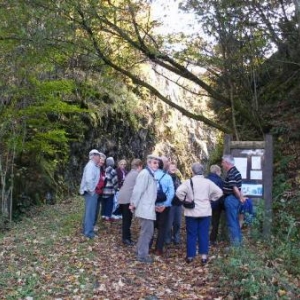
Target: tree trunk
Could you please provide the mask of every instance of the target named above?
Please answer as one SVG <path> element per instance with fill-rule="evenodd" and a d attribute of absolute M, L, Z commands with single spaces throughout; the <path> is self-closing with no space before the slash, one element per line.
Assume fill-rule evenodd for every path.
<path fill-rule="evenodd" d="M 298 38 L 300 38 L 300 0 L 294 0 L 295 6 L 295 17 L 297 21 L 298 25 Z"/>

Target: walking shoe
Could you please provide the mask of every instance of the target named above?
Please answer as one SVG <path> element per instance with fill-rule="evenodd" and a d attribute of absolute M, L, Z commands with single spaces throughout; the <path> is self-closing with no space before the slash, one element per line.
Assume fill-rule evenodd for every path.
<path fill-rule="evenodd" d="M 195 257 L 186 257 L 185 259 L 186 263 L 189 263 L 193 262 L 194 258 Z"/>
<path fill-rule="evenodd" d="M 123 244 L 129 246 L 133 246 L 135 243 L 132 241 L 128 239 L 124 239 L 126 240 L 123 240 Z"/>
<path fill-rule="evenodd" d="M 106 218 L 103 220 L 110 222 L 115 222 L 116 220 L 112 218 L 108 217 L 104 217 Z"/>
<path fill-rule="evenodd" d="M 204 266 L 206 263 L 207 265 L 208 259 L 206 258 L 202 258 L 201 260 L 201 264 Z"/>
<path fill-rule="evenodd" d="M 93 239 L 96 238 L 96 240 L 99 236 L 96 234 L 92 234 L 94 235 L 85 235 L 85 237 L 89 239 Z"/>
<path fill-rule="evenodd" d="M 120 215 L 112 215 L 112 217 L 111 218 L 115 220 L 123 219 L 122 218 L 122 216 Z"/>
<path fill-rule="evenodd" d="M 156 249 L 154 252 L 155 255 L 159 256 L 163 256 L 163 251 L 162 250 Z"/>
<path fill-rule="evenodd" d="M 148 256 L 146 257 L 137 257 L 137 261 L 145 263 L 153 263 L 153 261 L 152 257 Z"/>
<path fill-rule="evenodd" d="M 209 244 L 211 247 L 217 246 L 217 242 L 215 241 L 210 241 Z"/>

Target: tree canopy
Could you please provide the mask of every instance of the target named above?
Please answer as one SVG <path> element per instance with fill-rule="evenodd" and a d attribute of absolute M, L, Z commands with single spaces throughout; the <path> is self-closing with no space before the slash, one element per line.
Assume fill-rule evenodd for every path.
<path fill-rule="evenodd" d="M 193 14 L 193 23 L 197 25 L 198 31 L 167 34 L 157 30 L 162 25 L 152 16 L 151 1 L 134 0 L 86 0 L 82 1 L 72 0 L 59 1 L 49 0 L 38 0 L 30 1 L 12 0 L 2 2 L 0 8 L 2 19 L 0 26 L 0 57 L 1 121 L 1 144 L 18 152 L 28 159 L 32 155 L 43 160 L 46 156 L 52 160 L 50 165 L 46 164 L 46 169 L 51 173 L 64 159 L 68 141 L 82 138 L 84 127 L 77 115 L 88 110 L 87 102 L 97 106 L 100 98 L 110 99 L 109 93 L 122 94 L 125 86 L 128 91 L 136 94 L 142 102 L 144 90 L 192 119 L 200 121 L 225 133 L 233 133 L 236 139 L 245 138 L 260 138 L 266 133 L 271 131 L 275 124 L 277 103 L 286 98 L 293 104 L 299 80 L 299 35 L 299 1 L 238 1 L 232 0 L 180 1 L 180 9 Z M 175 83 L 194 99 L 188 105 L 175 101 L 173 95 L 161 90 L 151 82 L 143 69 L 144 65 L 151 66 L 159 78 Z M 211 110 L 215 112 L 214 116 L 200 104 L 209 100 Z M 73 120 L 75 125 L 70 125 L 67 120 Z M 130 98 L 125 95 L 124 104 Z"/>
<path fill-rule="evenodd" d="M 261 113 L 261 108 L 264 104 L 265 90 L 260 88 L 263 83 L 260 77 L 262 67 L 270 55 L 276 51 L 284 52 L 287 64 L 297 65 L 299 33 L 299 3 L 295 1 L 245 1 L 241 3 L 235 0 L 213 1 L 183 1 L 180 7 L 185 10 L 194 11 L 195 21 L 202 25 L 203 31 L 189 36 L 181 35 L 181 48 L 179 52 L 171 44 L 180 42 L 180 38 L 173 36 L 165 36 L 156 34 L 155 30 L 158 25 L 151 15 L 151 5 L 146 1 L 95 1 L 91 0 L 83 1 L 37 1 L 11 1 L 7 3 L 9 14 L 5 14 L 5 20 L 2 25 L 0 37 L 5 46 L 15 50 L 22 48 L 27 57 L 29 52 L 45 56 L 55 64 L 70 64 L 82 70 L 93 70 L 102 74 L 109 67 L 116 77 L 124 76 L 131 79 L 134 84 L 145 87 L 154 95 L 172 107 L 176 108 L 188 117 L 199 120 L 224 132 L 234 133 L 238 139 L 238 128 L 246 125 L 251 127 L 255 135 L 260 135 L 269 129 L 269 125 Z M 232 117 L 216 121 L 208 118 L 205 111 L 195 112 L 193 108 L 184 108 L 175 103 L 169 96 L 158 90 L 141 75 L 139 65 L 145 62 L 151 63 L 154 69 L 158 66 L 169 71 L 180 78 L 184 78 L 200 88 L 203 92 L 225 111 L 229 111 Z M 203 74 L 193 72 L 193 66 L 201 66 L 207 71 Z M 203 96 L 197 95 L 194 102 L 202 101 Z M 206 41 L 207 37 L 213 38 L 212 42 Z"/>
<path fill-rule="evenodd" d="M 70 0 L 68 1 L 10 1 L 8 14 L 1 30 L 1 40 L 6 41 L 5 45 L 13 43 L 24 49 L 43 53 L 55 63 L 70 63 L 70 59 L 77 67 L 84 70 L 91 69 L 101 73 L 109 67 L 116 72 L 131 79 L 134 84 L 145 87 L 154 95 L 172 107 L 176 108 L 188 117 L 199 120 L 224 132 L 235 132 L 238 138 L 238 127 L 242 125 L 244 118 L 258 135 L 265 132 L 269 125 L 260 113 L 264 90 L 259 89 L 260 80 L 258 71 L 273 51 L 286 51 L 286 63 L 296 64 L 299 36 L 298 3 L 290 1 L 245 1 L 241 3 L 233 0 L 215 1 L 183 1 L 180 8 L 195 12 L 195 22 L 202 24 L 203 32 L 192 36 L 182 36 L 181 50 L 179 52 L 170 46 L 174 42 L 178 43 L 178 37 L 168 37 L 156 34 L 155 30 L 158 24 L 151 16 L 151 5 L 145 1 L 80 1 Z M 155 68 L 159 66 L 178 76 L 192 82 L 202 90 L 225 110 L 231 111 L 231 118 L 220 122 L 207 118 L 205 112 L 194 112 L 193 108 L 185 108 L 178 105 L 141 76 L 138 65 L 147 61 Z M 204 67 L 208 71 L 201 75 L 193 73 L 192 66 Z M 202 101 L 203 97 L 195 95 L 195 102 Z M 206 40 L 206 36 L 215 39 L 210 43 Z"/>

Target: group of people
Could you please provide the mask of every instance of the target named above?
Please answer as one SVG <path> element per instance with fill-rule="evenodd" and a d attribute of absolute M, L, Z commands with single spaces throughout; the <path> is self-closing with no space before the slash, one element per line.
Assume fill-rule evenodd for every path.
<path fill-rule="evenodd" d="M 101 214 L 102 219 L 105 221 L 112 221 L 119 218 L 121 214 L 120 209 L 114 210 L 115 206 L 114 204 L 116 196 L 122 185 L 127 174 L 126 165 L 126 161 L 124 160 L 119 161 L 117 169 L 115 166 L 115 162 L 113 157 L 107 157 L 102 153 L 95 149 L 94 149 L 89 152 L 89 160 L 84 169 L 82 179 L 80 186 L 80 194 L 84 196 L 85 200 L 85 209 L 83 225 L 83 234 L 89 238 L 94 238 L 99 214 Z"/>
<path fill-rule="evenodd" d="M 222 167 L 226 174 L 224 181 L 221 177 L 221 168 L 215 164 L 210 167 L 210 174 L 205 178 L 203 164 L 196 162 L 191 165 L 192 177 L 182 182 L 177 174 L 177 165 L 164 156 L 148 155 L 145 168 L 141 159 L 133 159 L 131 163 L 131 170 L 127 173 L 125 160 L 120 161 L 117 169 L 114 168 L 114 159 L 110 157 L 106 158 L 104 154 L 93 148 L 89 154 L 89 161 L 85 166 L 80 187 L 80 194 L 85 198 L 85 208 L 83 226 L 83 234 L 89 238 L 94 238 L 96 234 L 95 230 L 101 204 L 101 216 L 106 221 L 110 221 L 112 217 L 114 200 L 117 193 L 118 209 L 113 214 L 120 214 L 122 219 L 122 242 L 128 246 L 134 245 L 131 234 L 131 227 L 133 215 L 138 219 L 140 228 L 138 240 L 136 244 L 137 260 L 146 263 L 151 263 L 153 259 L 150 252 L 160 256 L 164 254 L 164 245 L 172 243 L 177 244 L 181 242 L 180 230 L 183 210 L 185 219 L 186 231 L 186 262 L 191 263 L 198 253 L 201 257 L 201 261 L 203 265 L 207 263 L 208 259 L 209 246 L 216 243 L 221 212 L 224 209 L 231 245 L 240 246 L 242 238 L 239 220 L 240 207 L 246 200 L 241 191 L 242 179 L 241 174 L 234 165 L 234 158 L 230 155 L 223 155 L 222 160 Z"/>

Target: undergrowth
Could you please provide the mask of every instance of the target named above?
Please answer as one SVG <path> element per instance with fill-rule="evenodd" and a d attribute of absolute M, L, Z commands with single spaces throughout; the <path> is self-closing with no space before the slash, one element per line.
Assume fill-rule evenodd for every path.
<path fill-rule="evenodd" d="M 299 282 L 299 277 L 295 279 L 293 274 L 288 273 L 285 267 L 284 260 L 279 258 L 273 259 L 272 254 L 276 248 L 274 244 L 268 246 L 263 243 L 252 246 L 248 245 L 239 249 L 233 249 L 227 253 L 215 264 L 222 275 L 220 278 L 220 288 L 229 299 L 262 299 L 266 300 L 281 299 L 296 299 L 300 296 L 300 291 L 298 286 Z"/>
<path fill-rule="evenodd" d="M 299 204 L 300 196 L 298 192 L 289 193 L 290 187 L 283 178 L 283 174 L 281 173 L 274 178 L 273 217 L 273 221 L 272 236 L 266 240 L 262 233 L 264 217 L 264 212 L 263 201 L 256 209 L 256 216 L 250 229 L 244 232 L 244 246 L 238 249 L 232 249 L 228 252 L 224 252 L 216 262 L 215 266 L 220 274 L 220 290 L 224 292 L 226 299 L 260 299 L 264 300 L 283 299 L 300 299 L 300 253 L 299 216 L 300 209 Z"/>

